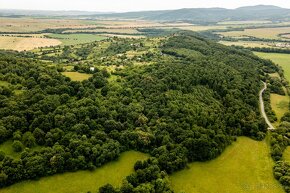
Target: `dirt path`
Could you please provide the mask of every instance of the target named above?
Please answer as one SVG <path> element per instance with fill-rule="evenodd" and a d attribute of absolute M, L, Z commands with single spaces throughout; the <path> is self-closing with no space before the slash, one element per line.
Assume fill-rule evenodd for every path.
<path fill-rule="evenodd" d="M 263 81 L 264 87 L 260 92 L 259 94 L 260 108 L 262 115 L 264 118 L 268 126 L 268 130 L 272 130 L 276 129 L 274 127 L 269 120 L 265 112 L 263 97 L 263 94 L 264 92 L 267 88 L 267 84 L 264 82 Z"/>

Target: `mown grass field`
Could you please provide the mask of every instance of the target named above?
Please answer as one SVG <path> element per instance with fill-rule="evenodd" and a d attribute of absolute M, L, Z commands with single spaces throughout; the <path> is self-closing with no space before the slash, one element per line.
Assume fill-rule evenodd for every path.
<path fill-rule="evenodd" d="M 243 31 L 237 31 L 225 32 L 219 33 L 225 36 L 235 37 L 250 36 L 256 37 L 259 38 L 277 39 L 282 39 L 277 35 L 284 33 L 289 33 L 290 31 L 290 27 L 279 27 L 275 28 L 266 28 L 250 29 L 246 29 Z"/>
<path fill-rule="evenodd" d="M 75 72 L 62 72 L 63 75 L 68 77 L 73 81 L 81 81 L 86 80 L 91 77 L 93 76 L 90 74 Z"/>
<path fill-rule="evenodd" d="M 240 137 L 234 144 L 227 148 L 223 154 L 216 159 L 208 162 L 196 162 L 189 165 L 189 168 L 173 174 L 170 178 L 172 186 L 176 193 L 186 192 L 187 193 L 284 193 L 283 189 L 278 182 L 274 178 L 272 170 L 273 165 L 273 161 L 269 154 L 269 147 L 265 141 L 260 142 L 244 137 Z"/>
<path fill-rule="evenodd" d="M 19 51 L 32 50 L 36 48 L 54 46 L 56 46 L 61 44 L 61 41 L 60 41 L 56 39 L 43 38 L 25 37 L 16 37 L 0 36 L 0 49 L 6 49 Z"/>
<path fill-rule="evenodd" d="M 133 168 L 136 161 L 141 160 L 146 160 L 148 157 L 148 155 L 141 153 L 133 151 L 129 151 L 122 154 L 118 160 L 107 164 L 102 167 L 98 168 L 94 172 L 86 171 L 82 171 L 60 174 L 48 177 L 44 177 L 36 181 L 29 181 L 21 182 L 6 188 L 0 189 L 0 193 L 78 193 L 97 192 L 98 188 L 108 183 L 117 186 L 121 185 L 123 179 L 135 170 Z"/>
<path fill-rule="evenodd" d="M 62 43 L 62 45 L 72 45 L 88 43 L 95 41 L 99 41 L 105 39 L 105 37 L 97 35 L 91 34 L 49 34 L 48 37 L 60 40 Z"/>

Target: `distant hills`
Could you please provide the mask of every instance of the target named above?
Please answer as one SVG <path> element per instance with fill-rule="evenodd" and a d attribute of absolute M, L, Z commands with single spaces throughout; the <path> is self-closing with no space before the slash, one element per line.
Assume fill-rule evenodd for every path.
<path fill-rule="evenodd" d="M 184 21 L 194 23 L 215 23 L 223 21 L 256 20 L 284 21 L 290 21 L 290 9 L 288 9 L 270 5 L 259 5 L 253 6 L 241 7 L 236 9 L 214 8 L 189 8 L 174 10 L 146 11 L 135 12 L 119 13 L 103 13 L 97 12 L 75 11 L 43 11 L 21 10 L 0 10 L 0 16 L 7 16 L 28 15 L 33 16 L 38 15 L 45 16 L 43 15 L 52 16 L 88 16 L 91 18 L 121 19 L 138 19 L 158 21 Z"/>
<path fill-rule="evenodd" d="M 290 9 L 281 8 L 276 6 L 266 5 L 259 5 L 253 6 L 241 7 L 236 9 L 214 8 L 189 8 L 176 10 L 156 11 L 131 12 L 125 13 L 119 13 L 104 15 L 100 14 L 95 16 L 98 17 L 132 19 L 158 20 L 159 21 L 186 21 L 194 23 L 215 23 L 223 21 L 244 20 L 264 20 L 281 21 L 290 20 Z"/>

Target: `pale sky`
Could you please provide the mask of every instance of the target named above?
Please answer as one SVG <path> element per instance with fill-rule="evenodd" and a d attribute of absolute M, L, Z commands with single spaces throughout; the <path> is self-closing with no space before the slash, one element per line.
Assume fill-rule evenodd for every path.
<path fill-rule="evenodd" d="M 290 0 L 0 0 L 0 9 L 19 9 L 42 10 L 73 10 L 96 11 L 107 11 L 122 12 L 129 11 L 152 10 L 156 10 L 177 9 L 182 8 L 213 7 L 236 8 L 242 6 L 255 5 L 259 4 L 280 6 L 286 8 L 290 8 Z"/>

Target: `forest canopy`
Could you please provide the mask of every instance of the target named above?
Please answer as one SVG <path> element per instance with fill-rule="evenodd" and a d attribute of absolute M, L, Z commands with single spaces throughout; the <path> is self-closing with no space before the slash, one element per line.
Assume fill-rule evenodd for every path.
<path fill-rule="evenodd" d="M 20 54 L 4 52 L 0 52 L 0 81 L 7 82 L 9 86 L 0 86 L 0 142 L 13 140 L 13 149 L 21 154 L 19 159 L 0 153 L 0 186 L 4 187 L 23 180 L 33 179 L 54 174 L 85 169 L 91 170 L 117 158 L 125 150 L 134 150 L 149 153 L 152 157 L 146 161 L 135 163 L 135 173 L 128 176 L 120 189 L 107 185 L 101 188 L 99 192 L 140 192 L 144 189 L 153 190 L 157 192 L 171 192 L 166 176 L 175 171 L 185 168 L 188 162 L 209 160 L 218 156 L 238 136 L 244 135 L 260 140 L 264 138 L 266 130 L 265 121 L 260 117 L 258 95 L 262 85 L 261 81 L 267 78 L 266 73 L 279 71 L 272 62 L 263 60 L 246 51 L 224 46 L 205 39 L 194 33 L 182 32 L 164 38 L 158 46 L 159 54 L 149 54 L 144 57 L 153 64 L 140 66 L 130 65 L 114 74 L 121 80 L 117 82 L 111 82 L 109 73 L 105 70 L 94 70 L 90 78 L 81 82 L 73 81 L 62 75 L 58 66 L 49 66 L 45 63 Z M 100 54 L 109 56 L 123 53 L 131 49 L 130 44 L 115 42 Z M 90 50 L 94 50 L 94 45 L 89 45 L 88 53 L 81 53 L 82 57 L 88 57 Z M 29 151 L 35 146 L 41 147 L 39 151 Z M 75 48 L 66 47 L 66 52 L 73 52 Z M 74 67 L 88 72 L 83 66 Z M 138 41 L 136 48 L 143 47 Z"/>

